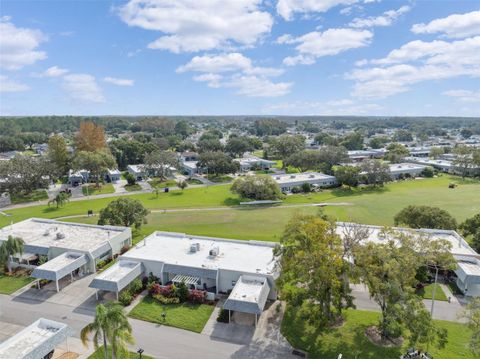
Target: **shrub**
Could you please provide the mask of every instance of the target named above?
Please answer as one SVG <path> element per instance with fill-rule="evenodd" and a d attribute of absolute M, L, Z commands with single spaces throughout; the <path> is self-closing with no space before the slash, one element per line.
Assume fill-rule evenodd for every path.
<path fill-rule="evenodd" d="M 300 193 L 302 192 L 302 188 L 297 186 L 295 188 L 294 186 L 291 190 L 292 193 L 297 194 L 295 193 Z"/>
<path fill-rule="evenodd" d="M 129 286 L 129 292 L 133 295 L 139 294 L 143 289 L 142 281 L 138 278 L 137 277 Z"/>
<path fill-rule="evenodd" d="M 121 254 L 123 254 L 127 252 L 130 248 L 130 246 L 129 245 L 125 245 L 121 248 L 120 253 Z"/>
<path fill-rule="evenodd" d="M 428 178 L 432 178 L 434 176 L 435 172 L 433 168 L 429 166 L 422 171 L 421 176 Z"/>
<path fill-rule="evenodd" d="M 122 292 L 121 292 L 119 297 L 119 301 L 123 306 L 127 306 L 130 305 L 133 300 L 133 297 L 131 293 L 127 290 Z"/>
<path fill-rule="evenodd" d="M 136 180 L 135 176 L 129 173 L 127 173 L 126 172 L 125 177 L 129 186 L 134 185 L 136 184 Z"/>
<path fill-rule="evenodd" d="M 150 272 L 148 278 L 148 283 L 160 283 L 159 278 L 156 276 L 152 274 L 154 273 Z"/>
<path fill-rule="evenodd" d="M 145 275 L 142 279 L 142 285 L 143 289 L 149 288 L 148 287 L 149 282 L 148 279 L 150 279 L 146 276 Z"/>
<path fill-rule="evenodd" d="M 186 285 L 183 282 L 179 284 L 175 293 L 175 296 L 179 298 L 180 302 L 186 302 L 189 298 L 189 291 Z"/>
<path fill-rule="evenodd" d="M 312 191 L 312 185 L 309 183 L 306 182 L 301 185 L 301 188 L 304 193 L 308 193 Z"/>
<path fill-rule="evenodd" d="M 147 287 L 147 288 L 149 292 L 152 296 L 155 295 L 160 294 L 163 288 L 157 283 L 150 283 Z"/>
<path fill-rule="evenodd" d="M 198 290 L 194 289 L 190 291 L 189 296 L 189 301 L 194 304 L 202 304 L 205 302 L 206 296 L 206 292 L 202 290 Z"/>
<path fill-rule="evenodd" d="M 229 321 L 229 317 L 228 310 L 222 309 L 221 309 L 217 318 L 217 322 L 228 323 Z"/>
<path fill-rule="evenodd" d="M 180 302 L 179 298 L 175 297 L 166 297 L 160 294 L 156 294 L 152 297 L 160 303 L 165 305 L 172 304 L 179 304 Z"/>

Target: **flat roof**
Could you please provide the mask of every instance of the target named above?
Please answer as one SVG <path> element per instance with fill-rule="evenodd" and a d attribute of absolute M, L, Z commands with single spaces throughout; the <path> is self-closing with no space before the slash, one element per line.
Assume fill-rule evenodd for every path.
<path fill-rule="evenodd" d="M 130 261 L 120 260 L 112 266 L 106 270 L 97 275 L 95 279 L 117 282 L 124 277 L 138 266 L 141 265 L 137 262 Z"/>
<path fill-rule="evenodd" d="M 429 229 L 416 229 L 396 227 L 392 227 L 391 229 L 398 232 L 409 233 L 420 236 L 421 235 L 425 235 L 432 240 L 446 240 L 452 245 L 451 250 L 451 254 L 459 256 L 480 257 L 457 232 L 451 230 Z M 378 243 L 385 243 L 386 239 L 380 234 L 383 231 L 384 227 L 370 225 L 359 225 L 369 229 L 370 233 L 367 241 Z M 342 237 L 344 234 L 344 228 L 353 225 L 352 223 L 338 222 L 336 230 L 337 234 Z M 358 226 L 359 224 L 353 224 Z"/>
<path fill-rule="evenodd" d="M 402 172 L 406 170 L 422 170 L 426 168 L 426 166 L 420 164 L 406 163 L 399 163 L 395 164 L 389 164 L 390 172 L 394 173 L 397 172 Z"/>
<path fill-rule="evenodd" d="M 270 275 L 274 273 L 275 262 L 273 254 L 275 243 L 244 240 L 238 240 L 187 235 L 182 233 L 166 232 L 154 232 L 122 256 L 123 259 L 147 260 L 203 269 L 220 269 L 233 270 L 248 273 L 258 273 L 266 275 Z M 219 248 L 219 254 L 215 256 L 210 255 L 210 249 Z M 191 252 L 191 245 L 198 243 L 198 251 Z"/>
<path fill-rule="evenodd" d="M 89 286 L 93 288 L 110 291 L 119 291 L 125 287 L 142 273 L 142 264 L 138 262 L 121 259 L 104 271 L 98 274 L 92 281 Z"/>
<path fill-rule="evenodd" d="M 246 275 L 241 275 L 229 296 L 225 302 L 222 308 L 231 310 L 245 312 L 255 314 L 259 314 L 262 312 L 268 297 L 270 291 L 270 287 L 266 278 L 257 277 Z"/>
<path fill-rule="evenodd" d="M 317 172 L 304 172 L 306 173 L 286 174 L 281 174 L 272 176 L 275 181 L 280 184 L 284 184 L 289 183 L 306 181 L 323 180 L 336 180 L 335 176 L 332 176 Z"/>
<path fill-rule="evenodd" d="M 197 165 L 198 161 L 183 161 L 182 164 L 185 167 L 192 169 L 196 169 L 197 167 Z"/>
<path fill-rule="evenodd" d="M 466 275 L 475 276 L 480 276 L 480 266 L 477 264 L 466 262 L 457 262 L 458 265 L 463 271 Z"/>
<path fill-rule="evenodd" d="M 0 231 L 0 241 L 5 240 L 10 236 L 19 237 L 23 239 L 26 245 L 49 248 L 54 247 L 64 248 L 86 252 L 91 252 L 107 243 L 117 235 L 131 230 L 130 228 L 117 226 L 104 226 L 65 222 L 45 219 L 32 218 L 10 225 L 3 227 Z"/>
<path fill-rule="evenodd" d="M 20 358 L 27 359 L 36 359 L 41 358 L 47 354 L 59 344 L 66 339 L 69 329 L 66 324 L 41 318 L 2 343 L 0 345 L 0 359 L 16 359 Z"/>

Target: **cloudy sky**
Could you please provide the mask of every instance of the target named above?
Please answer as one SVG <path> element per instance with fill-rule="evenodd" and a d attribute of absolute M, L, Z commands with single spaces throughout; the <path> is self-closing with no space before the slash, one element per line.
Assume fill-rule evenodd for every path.
<path fill-rule="evenodd" d="M 3 0 L 0 9 L 0 115 L 100 114 L 227 115 L 243 114 L 314 115 L 431 115 L 480 116 L 480 0 L 463 1 L 323 0 L 174 0 L 86 1 L 24 1 Z"/>

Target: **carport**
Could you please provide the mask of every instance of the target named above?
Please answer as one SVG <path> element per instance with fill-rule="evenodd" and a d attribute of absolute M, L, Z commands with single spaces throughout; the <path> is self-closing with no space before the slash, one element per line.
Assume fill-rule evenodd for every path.
<path fill-rule="evenodd" d="M 67 325 L 62 323 L 46 319 L 40 317 L 40 319 L 0 344 L 0 358 L 5 359 L 16 359 L 20 358 L 27 359 L 35 359 L 47 357 L 60 343 L 65 342 L 71 331 Z"/>
<path fill-rule="evenodd" d="M 229 310 L 229 322 L 230 320 L 230 312 L 233 311 L 241 312 L 255 315 L 255 325 L 257 325 L 259 315 L 263 312 L 270 290 L 270 286 L 266 278 L 258 276 L 242 275 L 236 283 L 231 293 L 223 305 L 223 309 Z"/>
<path fill-rule="evenodd" d="M 56 287 L 57 292 L 59 292 L 59 280 L 66 276 L 70 274 L 72 282 L 73 280 L 73 272 L 83 266 L 87 263 L 87 258 L 85 254 L 76 252 L 66 252 L 35 268 L 32 273 L 32 277 L 39 279 L 44 279 L 48 280 L 55 281 Z"/>
<path fill-rule="evenodd" d="M 96 297 L 98 301 L 98 290 L 114 292 L 118 301 L 119 292 L 131 283 L 135 279 L 139 277 L 143 272 L 141 263 L 132 261 L 120 260 L 106 270 L 95 277 L 90 284 L 89 287 L 96 289 Z"/>

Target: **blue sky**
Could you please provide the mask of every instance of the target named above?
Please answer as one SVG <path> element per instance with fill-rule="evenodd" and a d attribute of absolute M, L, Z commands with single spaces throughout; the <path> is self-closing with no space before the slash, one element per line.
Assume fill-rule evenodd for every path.
<path fill-rule="evenodd" d="M 0 40 L 0 115 L 50 115 L 54 114 L 113 115 L 249 115 L 429 115 L 480 116 L 480 1 L 292 0 L 175 0 L 85 1 L 18 1 L 4 0 L 1 7 Z"/>

